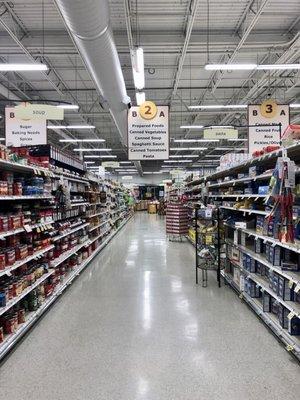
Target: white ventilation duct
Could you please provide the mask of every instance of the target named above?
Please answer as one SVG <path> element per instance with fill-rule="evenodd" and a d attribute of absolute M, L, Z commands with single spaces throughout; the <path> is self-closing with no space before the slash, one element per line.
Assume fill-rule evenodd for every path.
<path fill-rule="evenodd" d="M 120 134 L 122 143 L 127 145 L 127 109 L 130 99 L 127 95 L 124 79 L 110 24 L 109 9 L 108 0 L 55 0 L 59 10 L 65 22 L 93 80 L 100 94 L 108 107 Z"/>

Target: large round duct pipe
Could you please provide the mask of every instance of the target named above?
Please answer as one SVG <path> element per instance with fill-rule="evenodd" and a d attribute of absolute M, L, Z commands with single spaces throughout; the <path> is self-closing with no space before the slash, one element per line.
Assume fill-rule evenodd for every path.
<path fill-rule="evenodd" d="M 127 109 L 130 99 L 127 95 L 124 79 L 110 23 L 108 0 L 55 0 L 59 10 L 89 72 L 99 92 L 106 104 L 104 104 L 110 111 L 120 134 L 123 143 L 127 145 Z"/>

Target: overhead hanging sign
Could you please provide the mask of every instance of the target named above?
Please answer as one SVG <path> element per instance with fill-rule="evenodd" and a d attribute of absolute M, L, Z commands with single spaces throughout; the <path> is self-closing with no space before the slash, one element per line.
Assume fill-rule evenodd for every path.
<path fill-rule="evenodd" d="M 169 158 L 169 106 L 157 106 L 152 102 L 147 101 L 139 107 L 131 107 L 128 113 L 128 159 L 140 161 L 145 160 L 164 160 Z"/>
<path fill-rule="evenodd" d="M 59 107 L 43 104 L 35 104 L 25 103 L 15 107 L 15 113 L 16 117 L 20 119 L 43 120 L 64 120 L 64 109 Z"/>
<path fill-rule="evenodd" d="M 115 161 L 105 161 L 107 162 L 103 162 L 101 163 L 102 167 L 109 168 L 118 168 L 120 165 L 120 163 Z"/>
<path fill-rule="evenodd" d="M 46 120 L 25 120 L 17 118 L 15 114 L 15 109 L 6 107 L 5 112 L 5 126 L 6 146 L 13 146 L 17 147 L 47 144 L 47 137 Z"/>
<path fill-rule="evenodd" d="M 236 129 L 230 128 L 224 128 L 220 127 L 220 128 L 217 127 L 215 128 L 204 129 L 204 131 L 203 135 L 204 139 L 237 139 L 238 137 L 238 132 Z"/>
<path fill-rule="evenodd" d="M 248 133 L 249 153 L 251 154 L 256 151 L 258 151 L 268 146 L 280 145 L 280 129 L 279 124 L 281 124 L 281 136 L 289 124 L 290 117 L 289 110 L 289 105 L 280 105 L 272 100 L 268 100 L 259 105 L 248 105 L 248 125 L 249 123 Z"/>

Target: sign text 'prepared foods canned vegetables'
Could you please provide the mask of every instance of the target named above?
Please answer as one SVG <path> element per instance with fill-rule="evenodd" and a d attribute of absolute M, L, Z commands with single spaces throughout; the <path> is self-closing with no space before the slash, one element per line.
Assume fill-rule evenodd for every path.
<path fill-rule="evenodd" d="M 151 102 L 146 102 L 139 107 L 132 107 L 128 113 L 128 160 L 163 160 L 169 158 L 169 106 L 157 106 Z"/>

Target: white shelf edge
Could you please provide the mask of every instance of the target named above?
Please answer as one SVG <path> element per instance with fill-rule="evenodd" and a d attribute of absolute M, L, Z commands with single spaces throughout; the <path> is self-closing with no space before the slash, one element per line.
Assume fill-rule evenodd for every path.
<path fill-rule="evenodd" d="M 52 270 L 51 271 L 45 274 L 40 278 L 32 285 L 26 289 L 18 296 L 14 298 L 7 303 L 5 307 L 1 307 L 0 310 L 0 316 L 2 315 L 10 309 L 21 300 L 28 294 L 38 286 L 56 271 Z"/>
<path fill-rule="evenodd" d="M 34 254 L 25 258 L 26 259 L 19 260 L 11 266 L 4 269 L 5 270 L 0 270 L 0 276 L 6 275 L 8 273 L 16 269 L 30 261 L 31 261 L 44 254 L 50 250 L 54 248 L 54 245 L 50 245 L 44 249 L 34 253 Z"/>
<path fill-rule="evenodd" d="M 295 252 L 300 254 L 300 243 L 298 244 L 280 242 L 278 239 L 274 239 L 274 238 L 262 235 L 259 234 L 254 231 L 247 229 L 236 227 L 226 223 L 223 225 L 225 225 L 233 229 L 239 230 L 245 233 L 250 236 L 252 236 L 256 238 L 261 239 L 265 242 L 274 243 L 272 244 L 277 245 Z"/>
<path fill-rule="evenodd" d="M 89 223 L 85 223 L 81 225 L 76 227 L 73 229 L 63 234 L 56 237 L 52 237 L 54 238 L 52 239 L 54 242 L 63 238 L 84 228 L 89 225 Z"/>
<path fill-rule="evenodd" d="M 252 209 L 248 209 L 236 208 L 228 206 L 222 206 L 222 205 L 218 207 L 220 208 L 235 211 L 237 211 L 251 214 L 265 215 L 266 216 L 270 214 L 270 212 L 259 210 Z"/>

